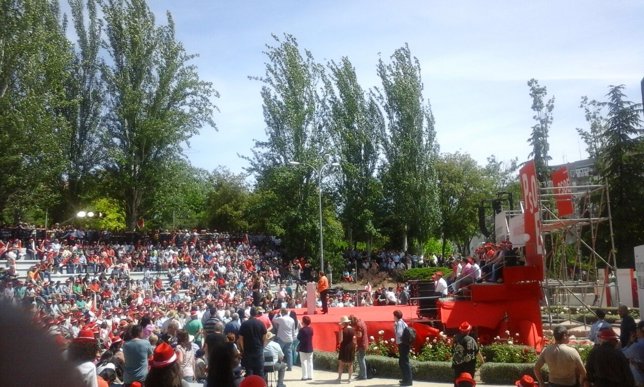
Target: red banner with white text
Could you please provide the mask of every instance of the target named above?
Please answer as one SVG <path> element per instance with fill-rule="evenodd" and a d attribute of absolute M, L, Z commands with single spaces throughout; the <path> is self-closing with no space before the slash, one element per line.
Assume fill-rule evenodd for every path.
<path fill-rule="evenodd" d="M 573 201 L 573 197 L 571 193 L 569 176 L 567 167 L 561 167 L 561 168 L 553 172 L 551 176 L 554 189 L 556 204 L 558 212 L 558 216 L 561 218 L 569 216 L 574 213 Z"/>
<path fill-rule="evenodd" d="M 537 178 L 535 164 L 533 159 L 524 165 L 520 170 L 520 179 L 524 205 L 524 218 L 525 232 L 528 237 L 525 247 L 526 266 L 535 266 L 541 274 L 540 280 L 543 279 L 544 269 L 543 257 L 544 251 L 541 235 L 541 221 L 540 212 L 539 183 Z"/>

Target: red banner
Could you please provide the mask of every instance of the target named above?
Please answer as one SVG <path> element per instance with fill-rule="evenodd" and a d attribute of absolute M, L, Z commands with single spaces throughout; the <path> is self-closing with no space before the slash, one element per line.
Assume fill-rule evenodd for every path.
<path fill-rule="evenodd" d="M 567 167 L 561 167 L 561 168 L 553 172 L 551 176 L 553 185 L 558 213 L 558 217 L 566 217 L 571 215 L 574 213 L 573 200 L 572 202 L 573 197 L 571 193 L 569 176 Z"/>
<path fill-rule="evenodd" d="M 541 228 L 539 187 L 539 183 L 537 179 L 535 164 L 533 159 L 524 165 L 520 170 L 520 179 L 524 205 L 524 217 L 525 233 L 529 236 L 525 246 L 526 265 L 537 267 L 541 276 L 540 280 L 543 280 L 543 270 L 544 266 L 543 259 L 544 250 L 541 235 Z"/>

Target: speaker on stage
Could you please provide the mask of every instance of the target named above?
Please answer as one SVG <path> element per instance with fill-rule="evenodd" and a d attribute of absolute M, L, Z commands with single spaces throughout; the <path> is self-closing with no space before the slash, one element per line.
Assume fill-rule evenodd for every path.
<path fill-rule="evenodd" d="M 419 315 L 425 317 L 431 318 L 435 318 L 437 314 L 436 304 L 438 297 L 434 290 L 434 281 L 418 281 L 418 295 Z"/>

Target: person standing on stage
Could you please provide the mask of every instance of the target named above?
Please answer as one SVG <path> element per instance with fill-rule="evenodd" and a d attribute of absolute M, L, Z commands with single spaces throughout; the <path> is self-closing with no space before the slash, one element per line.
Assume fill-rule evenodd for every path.
<path fill-rule="evenodd" d="M 438 271 L 433 274 L 434 285 L 434 289 L 435 293 L 439 296 L 444 297 L 448 295 L 448 287 L 447 283 L 443 277 L 443 272 L 442 271 Z"/>
<path fill-rule="evenodd" d="M 394 328 L 395 340 L 399 350 L 399 365 L 402 375 L 402 379 L 400 382 L 400 387 L 412 386 L 413 382 L 412 370 L 409 359 L 410 344 L 404 340 L 403 336 L 407 325 L 403 319 L 403 315 L 400 309 L 393 312 L 394 320 Z"/>
<path fill-rule="evenodd" d="M 355 380 L 363 380 L 367 379 L 367 370 L 365 357 L 367 349 L 369 345 L 369 341 L 366 323 L 361 319 L 358 318 L 354 315 L 350 315 L 349 318 L 351 320 L 351 324 L 355 330 L 355 334 L 357 341 L 356 353 L 357 355 L 357 361 L 359 368 L 358 376 Z"/>
<path fill-rule="evenodd" d="M 328 299 L 329 283 L 328 279 L 323 271 L 319 271 L 319 277 L 317 285 L 317 289 L 319 294 L 322 305 L 322 313 L 324 314 L 328 313 Z"/>

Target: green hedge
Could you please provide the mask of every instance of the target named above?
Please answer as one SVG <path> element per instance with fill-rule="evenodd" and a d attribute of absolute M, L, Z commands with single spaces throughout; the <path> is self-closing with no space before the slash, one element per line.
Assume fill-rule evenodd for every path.
<path fill-rule="evenodd" d="M 484 363 L 479 370 L 481 382 L 492 384 L 514 385 L 515 381 L 521 378 L 521 375 L 528 374 L 534 377 L 534 363 Z M 542 374 L 547 381 L 547 367 L 542 368 Z"/>
<path fill-rule="evenodd" d="M 397 274 L 400 281 L 417 280 L 431 280 L 434 273 L 438 271 L 442 271 L 444 275 L 442 277 L 447 278 L 452 272 L 451 268 L 443 267 L 423 267 L 421 268 L 414 268 L 406 270 L 399 271 Z"/>
<path fill-rule="evenodd" d="M 411 360 L 410 362 L 415 381 L 425 381 L 449 383 L 453 381 L 453 371 L 449 362 L 422 362 Z M 397 379 L 402 378 L 398 364 L 398 359 L 389 357 L 373 355 L 367 355 L 366 360 L 369 367 L 374 367 L 376 371 L 376 377 Z M 334 352 L 315 352 L 313 357 L 314 369 L 330 371 L 337 371 L 338 364 L 337 359 L 338 355 Z"/>
<path fill-rule="evenodd" d="M 523 374 L 528 374 L 534 377 L 533 369 L 535 363 L 498 363 L 486 362 L 479 368 L 481 382 L 492 384 L 513 385 Z M 453 372 L 450 362 L 422 362 L 411 360 L 414 381 L 421 381 L 447 383 L 453 382 Z M 366 355 L 367 366 L 376 368 L 376 378 L 384 378 L 399 379 L 401 376 L 398 364 L 398 359 L 382 356 Z M 314 369 L 336 372 L 338 364 L 337 359 L 338 355 L 334 352 L 315 352 L 313 357 Z M 546 379 L 548 374 L 547 366 L 542 369 L 542 374 Z"/>

